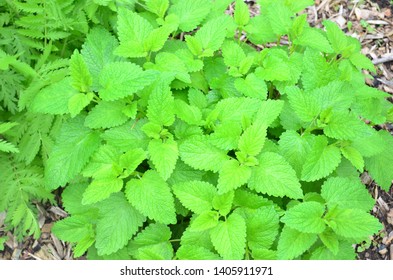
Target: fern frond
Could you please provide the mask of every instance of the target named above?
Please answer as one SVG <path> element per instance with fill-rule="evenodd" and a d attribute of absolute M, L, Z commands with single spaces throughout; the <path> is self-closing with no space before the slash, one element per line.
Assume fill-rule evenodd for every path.
<path fill-rule="evenodd" d="M 0 151 L 8 153 L 8 152 L 13 153 L 17 153 L 19 152 L 18 148 L 16 148 L 13 144 L 6 141 L 2 139 L 0 139 Z"/>
<path fill-rule="evenodd" d="M 43 144 L 43 141 L 48 138 L 51 131 L 52 126 L 54 117 L 50 115 L 45 115 L 33 113 L 26 112 L 15 116 L 11 119 L 20 124 L 15 130 L 14 138 L 21 153 L 15 156 L 18 161 L 24 161 L 26 165 L 30 164 L 35 158 L 39 152 Z"/>
<path fill-rule="evenodd" d="M 17 104 L 18 96 L 19 92 L 23 89 L 23 85 L 24 77 L 17 73 L 12 70 L 6 71 L 0 71 L 0 106 L 14 114 L 17 110 Z"/>
<path fill-rule="evenodd" d="M 32 201 L 48 201 L 53 202 L 53 197 L 51 193 L 46 190 L 43 185 L 43 172 L 42 168 L 34 165 L 28 166 L 18 161 L 11 155 L 6 155 L 0 154 L 0 172 L 2 179 L 0 182 L 0 193 L 2 194 L 0 197 L 0 212 L 5 211 L 7 212 L 6 221 L 5 220 L 6 225 L 15 228 L 15 232 L 14 232 L 18 239 L 22 239 L 26 235 L 33 235 L 37 238 L 40 234 L 38 223 L 37 211 L 33 206 Z"/>

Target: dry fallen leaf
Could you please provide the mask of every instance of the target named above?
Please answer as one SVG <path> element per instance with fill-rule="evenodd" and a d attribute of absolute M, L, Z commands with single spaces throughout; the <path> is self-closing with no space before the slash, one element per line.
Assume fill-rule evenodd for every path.
<path fill-rule="evenodd" d="M 389 209 L 391 210 L 387 213 L 387 222 L 392 225 L 393 225 L 393 209 Z"/>

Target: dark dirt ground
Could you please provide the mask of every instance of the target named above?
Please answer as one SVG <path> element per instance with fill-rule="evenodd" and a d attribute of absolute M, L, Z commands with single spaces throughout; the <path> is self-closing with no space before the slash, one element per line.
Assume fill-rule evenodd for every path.
<path fill-rule="evenodd" d="M 390 0 L 316 0 L 315 5 L 307 9 L 310 25 L 322 27 L 321 22 L 325 19 L 330 19 L 334 21 L 348 34 L 358 39 L 362 44 L 362 52 L 372 59 L 378 70 L 373 79 L 367 80 L 367 83 L 393 95 L 393 6 Z M 58 240 L 51 232 L 51 228 L 54 222 L 68 215 L 60 207 L 48 205 L 39 205 L 40 213 L 40 223 L 42 234 L 38 241 L 28 237 L 22 242 L 17 242 L 11 232 L 5 232 L 3 224 L 5 216 L 0 213 L 0 237 L 5 235 L 9 237 L 4 250 L 0 252 L 0 259 L 39 259 L 51 260 L 73 259 L 71 245 Z M 354 246 L 360 260 L 393 260 L 393 187 L 387 193 L 377 186 L 365 172 L 362 179 L 375 201 L 375 205 L 371 213 L 380 220 L 384 227 L 378 234 L 370 238 L 369 242 Z M 249 5 L 253 14 L 258 13 L 258 8 L 254 1 L 245 0 Z M 390 123 L 378 128 L 388 130 L 393 134 L 393 127 Z M 233 7 L 229 7 L 229 12 L 233 11 Z M 347 27 L 352 24 L 351 28 Z"/>

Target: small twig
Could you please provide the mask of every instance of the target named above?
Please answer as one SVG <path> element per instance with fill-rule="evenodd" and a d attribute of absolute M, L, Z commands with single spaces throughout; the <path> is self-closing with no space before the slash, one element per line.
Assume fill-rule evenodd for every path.
<path fill-rule="evenodd" d="M 353 8 L 352 8 L 350 13 L 348 17 L 348 19 L 350 19 L 356 8 L 358 4 L 358 2 L 355 2 Z"/>
<path fill-rule="evenodd" d="M 378 81 L 387 86 L 393 89 L 393 82 L 389 81 L 388 81 L 384 79 L 377 78 Z"/>
<path fill-rule="evenodd" d="M 324 7 L 329 1 L 330 0 L 325 0 L 317 7 L 317 11 L 318 11 Z"/>
<path fill-rule="evenodd" d="M 377 25 L 387 25 L 390 24 L 386 21 L 382 20 L 367 20 L 366 22 L 370 24 Z"/>
<path fill-rule="evenodd" d="M 393 55 L 387 55 L 389 56 L 385 56 L 380 58 L 375 59 L 372 61 L 374 65 L 381 64 L 388 62 L 393 61 Z"/>
<path fill-rule="evenodd" d="M 42 260 L 42 259 L 29 252 L 26 253 L 31 257 L 32 257 L 37 260 Z"/>

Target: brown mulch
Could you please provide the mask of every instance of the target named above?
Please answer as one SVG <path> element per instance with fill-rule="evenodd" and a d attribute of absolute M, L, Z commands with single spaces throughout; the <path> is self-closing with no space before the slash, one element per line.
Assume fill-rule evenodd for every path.
<path fill-rule="evenodd" d="M 322 20 L 329 19 L 335 21 L 346 33 L 358 39 L 362 45 L 362 52 L 372 59 L 377 68 L 377 73 L 372 79 L 368 79 L 367 83 L 384 91 L 393 94 L 393 7 L 389 0 L 364 0 L 358 1 L 336 0 L 315 0 L 316 4 L 307 9 L 309 21 L 312 26 L 322 27 Z M 57 239 L 51 232 L 51 228 L 55 221 L 68 216 L 61 208 L 55 206 L 48 205 L 39 207 L 40 211 L 40 223 L 42 234 L 38 241 L 30 237 L 21 242 L 17 242 L 11 232 L 6 232 L 3 224 L 4 220 L 4 214 L 0 213 L 0 236 L 8 235 L 8 240 L 5 244 L 5 249 L 0 252 L 0 259 L 43 259 L 48 260 L 73 259 L 71 245 Z M 372 211 L 373 215 L 378 218 L 383 225 L 383 229 L 376 235 L 370 238 L 369 242 L 357 245 L 355 249 L 358 254 L 358 259 L 367 260 L 393 260 L 393 186 L 388 193 L 384 191 L 373 182 L 367 173 L 363 173 L 362 179 L 376 203 Z M 253 14 L 259 12 L 254 0 L 245 0 L 249 5 Z M 387 125 L 382 127 L 393 134 L 393 125 Z"/>
<path fill-rule="evenodd" d="M 39 223 L 41 230 L 41 237 L 37 240 L 31 237 L 25 238 L 22 242 L 18 242 L 13 234 L 9 231 L 6 232 L 3 226 L 4 216 L 0 214 L 0 236 L 7 235 L 8 239 L 6 242 L 4 251 L 0 251 L 0 260 L 4 259 L 21 260 L 69 260 L 73 259 L 71 245 L 60 240 L 50 232 L 54 222 L 66 217 L 68 214 L 59 207 L 50 205 L 38 205 L 39 213 Z"/>

